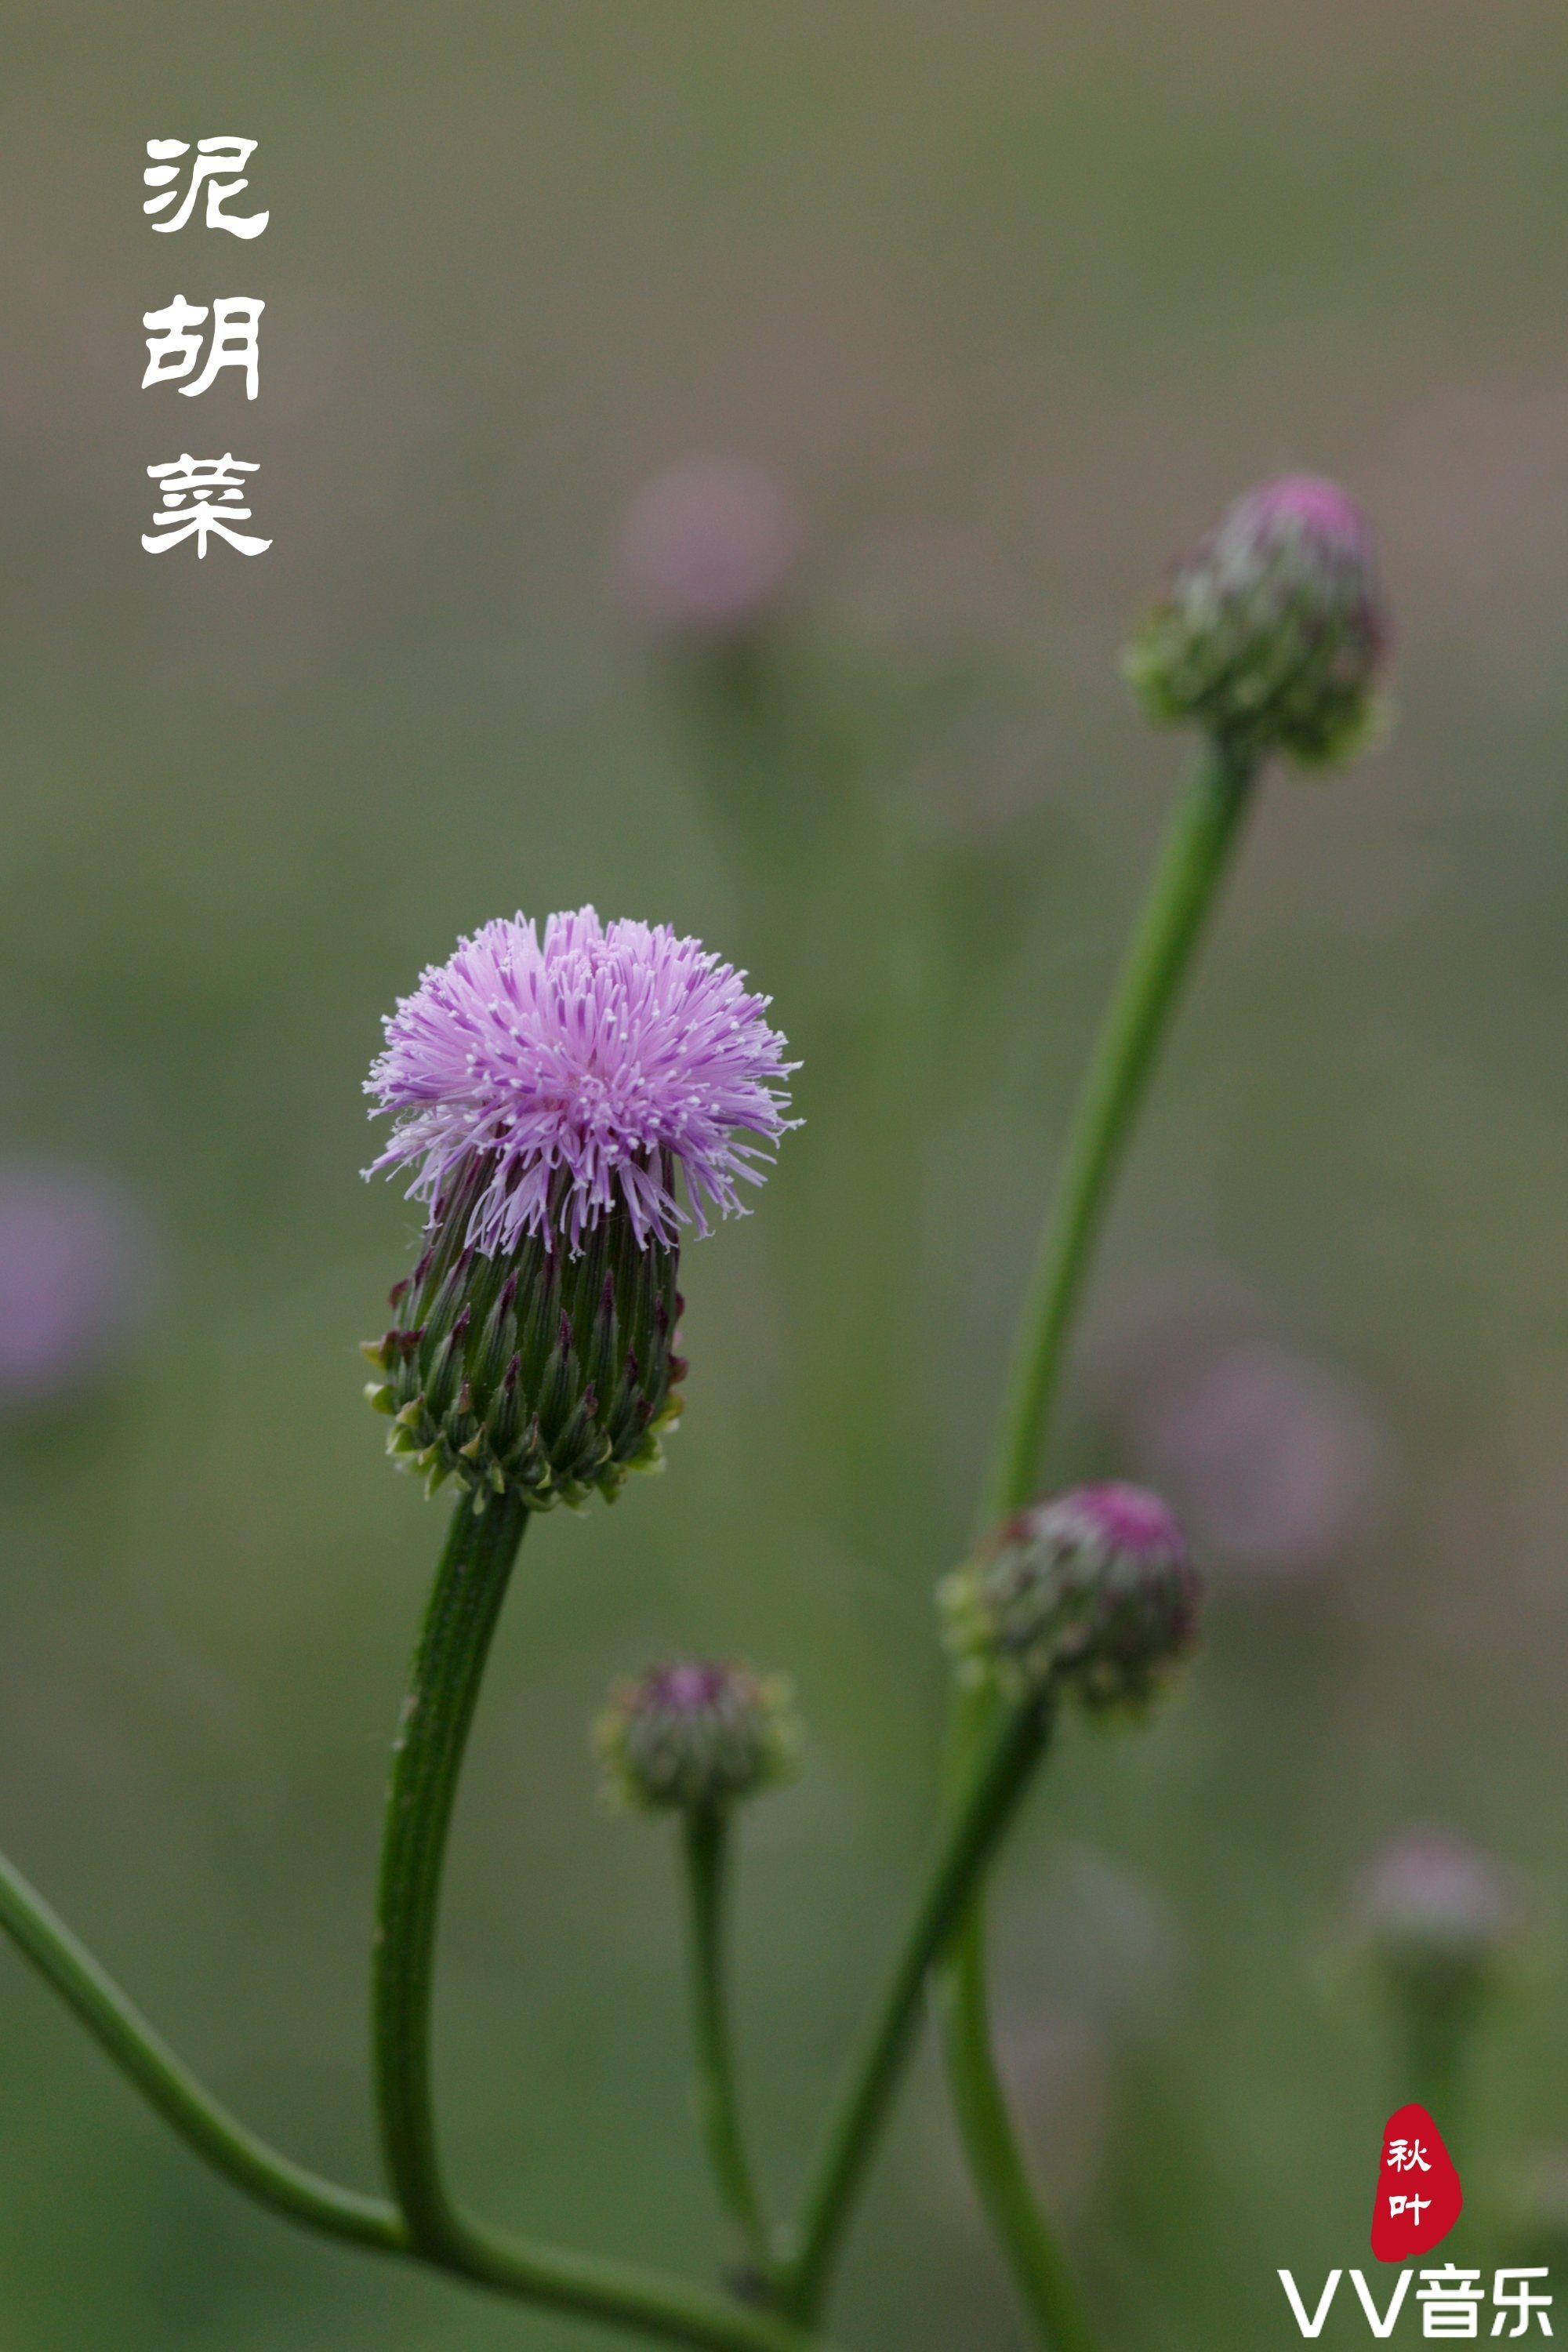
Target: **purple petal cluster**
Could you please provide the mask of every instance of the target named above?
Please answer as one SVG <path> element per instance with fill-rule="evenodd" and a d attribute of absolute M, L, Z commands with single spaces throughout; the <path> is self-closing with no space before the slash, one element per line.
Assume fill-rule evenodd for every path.
<path fill-rule="evenodd" d="M 705 1233 L 710 1214 L 740 1212 L 739 1183 L 761 1183 L 770 1148 L 789 1126 L 785 1040 L 765 1020 L 768 1000 L 747 990 L 743 977 L 689 937 L 632 920 L 602 921 L 592 907 L 548 918 L 542 940 L 532 920 L 498 919 L 460 942 L 446 964 L 430 967 L 386 1023 L 386 1047 L 373 1066 L 366 1088 L 398 1122 L 373 1170 L 414 1165 L 413 1196 L 435 1204 L 450 1173 L 479 1153 L 489 1165 L 466 1237 L 486 1255 L 508 1252 L 526 1234 L 563 1238 L 573 1252 L 610 1211 L 624 1208 L 640 1247 L 653 1238 L 670 1246 L 688 1218 Z M 675 1170 L 683 1175 L 688 1208 L 674 1194 Z"/>

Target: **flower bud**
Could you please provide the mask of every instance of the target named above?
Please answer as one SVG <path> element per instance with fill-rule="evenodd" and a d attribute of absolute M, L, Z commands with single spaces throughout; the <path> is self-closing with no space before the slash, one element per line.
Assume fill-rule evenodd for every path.
<path fill-rule="evenodd" d="M 607 1791 L 617 1801 L 642 1811 L 704 1811 L 729 1807 L 790 1776 L 795 1765 L 800 1734 L 790 1708 L 790 1686 L 779 1677 L 760 1677 L 742 1664 L 721 1662 L 679 1661 L 648 1667 L 637 1679 L 616 1685 L 595 1727 L 595 1745 L 605 1769 Z"/>
<path fill-rule="evenodd" d="M 1244 495 L 1178 566 L 1166 593 L 1140 625 L 1124 660 L 1124 672 L 1149 717 L 1159 722 L 1195 720 L 1245 753 L 1282 752 L 1307 765 L 1347 758 L 1366 740 L 1375 724 L 1374 684 L 1389 638 L 1368 528 L 1354 503 L 1333 482 L 1307 475 L 1281 477 Z"/>
<path fill-rule="evenodd" d="M 1194 1643 L 1201 1587 L 1180 1529 L 1164 1503 L 1145 1490 L 1121 1483 L 1083 1486 L 1030 1507 L 1005 1522 L 979 1554 L 943 1583 L 941 1592 L 951 1643 L 970 1674 L 991 1676 L 1009 1698 L 1038 1697 L 1054 1688 L 1073 1694 L 1091 1713 L 1142 1708 Z"/>
<path fill-rule="evenodd" d="M 1525 1909 L 1520 1889 L 1491 1858 L 1448 1832 L 1420 1828 L 1402 1834 L 1383 1848 L 1364 1867 L 1355 1885 L 1352 1908 L 1354 1937 L 1369 1963 L 1396 1998 L 1428 2011 L 1468 2013 L 1491 1988 L 1521 1939 Z"/>
<path fill-rule="evenodd" d="M 658 1463 L 659 1433 L 678 1416 L 683 1365 L 675 1354 L 679 1230 L 740 1209 L 739 1186 L 763 1181 L 758 1162 L 786 1128 L 784 1041 L 764 1021 L 766 1003 L 695 941 L 633 921 L 605 924 L 591 908 L 550 919 L 542 939 L 521 918 L 488 924 L 399 1003 L 367 1087 L 399 1121 L 377 1166 L 414 1166 L 413 1193 L 432 1204 L 426 1247 L 411 1275 L 391 1293 L 397 1321 L 364 1350 L 378 1372 L 370 1401 L 395 1422 L 388 1449 L 437 1484 L 456 1475 L 479 1497 L 505 1493 L 536 1509 L 617 1492 L 628 1471 Z"/>

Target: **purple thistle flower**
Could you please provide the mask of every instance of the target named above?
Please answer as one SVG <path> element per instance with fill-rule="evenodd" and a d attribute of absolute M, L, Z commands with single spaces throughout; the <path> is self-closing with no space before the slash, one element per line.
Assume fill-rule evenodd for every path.
<path fill-rule="evenodd" d="M 740 1183 L 763 1181 L 762 1161 L 788 1125 L 784 1041 L 764 1020 L 768 1002 L 696 941 L 631 920 L 605 924 L 587 908 L 550 918 L 541 937 L 523 918 L 491 922 L 430 970 L 392 1016 L 367 1088 L 398 1121 L 376 1167 L 413 1166 L 412 1193 L 431 1206 L 426 1247 L 390 1296 L 394 1324 L 363 1349 L 376 1371 L 370 1402 L 392 1421 L 388 1450 L 436 1486 L 457 1476 L 479 1502 L 505 1495 L 535 1510 L 616 1494 L 630 1470 L 655 1467 L 681 1403 L 679 1228 L 741 1210 Z"/>
<path fill-rule="evenodd" d="M 509 1253 L 525 1236 L 563 1237 L 572 1254 L 617 1204 L 626 1213 L 639 1249 L 653 1240 L 673 1247 L 682 1223 L 709 1230 L 709 1212 L 741 1213 L 738 1184 L 763 1181 L 760 1162 L 789 1126 L 784 1037 L 765 1022 L 769 1000 L 747 991 L 742 976 L 691 939 L 629 919 L 603 924 L 593 907 L 548 918 L 542 942 L 532 920 L 497 919 L 460 943 L 444 965 L 431 966 L 386 1023 L 386 1048 L 374 1065 L 366 1087 L 399 1122 L 373 1170 L 415 1164 L 411 1195 L 435 1204 L 455 1171 L 479 1154 L 489 1171 L 468 1219 L 466 1239 L 487 1256 Z M 684 1177 L 689 1210 L 678 1203 L 672 1183 L 677 1165 Z"/>

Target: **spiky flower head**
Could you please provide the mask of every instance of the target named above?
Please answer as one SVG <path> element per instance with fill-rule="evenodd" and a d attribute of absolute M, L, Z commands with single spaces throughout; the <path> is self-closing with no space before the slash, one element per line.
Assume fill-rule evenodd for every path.
<path fill-rule="evenodd" d="M 788 1683 L 778 1677 L 760 1677 L 743 1664 L 723 1662 L 679 1661 L 649 1666 L 636 1679 L 616 1685 L 595 1727 L 595 1744 L 605 1769 L 607 1792 L 616 1801 L 642 1811 L 710 1811 L 727 1808 L 788 1777 L 795 1768 L 799 1738 Z"/>
<path fill-rule="evenodd" d="M 1520 1886 L 1494 1859 L 1448 1830 L 1417 1827 L 1393 1839 L 1363 1867 L 1352 1895 L 1352 1929 L 1354 1941 L 1388 1988 L 1398 1997 L 1426 2009 L 1468 2011 L 1492 1987 L 1520 1941 L 1527 1911 Z"/>
<path fill-rule="evenodd" d="M 514 1491 L 536 1508 L 616 1490 L 627 1470 L 657 1460 L 658 1431 L 678 1412 L 680 1364 L 674 1352 L 679 1231 L 741 1210 L 741 1186 L 761 1183 L 772 1147 L 788 1126 L 784 1043 L 740 975 L 691 940 L 634 921 L 604 922 L 587 908 L 549 919 L 542 936 L 522 917 L 487 924 L 398 1003 L 366 1088 L 397 1122 L 374 1169 L 413 1168 L 411 1195 L 430 1204 L 426 1244 L 411 1276 L 392 1292 L 397 1322 L 366 1351 L 382 1374 L 372 1399 L 395 1420 L 392 1447 L 437 1481 L 455 1473 L 479 1493 Z"/>
<path fill-rule="evenodd" d="M 1360 509 L 1336 483 L 1298 474 L 1271 480 L 1237 499 L 1216 526 L 1177 566 L 1167 590 L 1139 626 L 1124 660 L 1125 674 L 1149 716 L 1160 722 L 1196 720 L 1246 752 L 1282 751 L 1305 765 L 1325 764 L 1347 758 L 1366 740 L 1377 719 L 1374 686 L 1390 642 L 1370 533 Z"/>
<path fill-rule="evenodd" d="M 1195 1641 L 1201 1586 L 1179 1527 L 1163 1501 L 1139 1486 L 1114 1483 L 1081 1486 L 1016 1513 L 940 1591 L 951 1644 L 969 1675 L 993 1679 L 1008 1696 L 1021 1700 L 1059 1689 L 1094 1713 L 1142 1708 Z"/>
<path fill-rule="evenodd" d="M 738 1211 L 738 1184 L 762 1181 L 759 1161 L 787 1128 L 784 1039 L 766 1023 L 767 1002 L 695 940 L 632 920 L 602 921 L 592 906 L 549 918 L 542 935 L 523 916 L 489 922 L 425 974 L 386 1023 L 386 1048 L 374 1063 L 365 1088 L 398 1123 L 374 1169 L 414 1165 L 413 1196 L 434 1204 L 477 1154 L 488 1171 L 469 1207 L 466 1238 L 489 1255 L 512 1249 L 525 1234 L 579 1253 L 585 1236 L 616 1207 L 624 1210 L 639 1247 L 652 1238 L 672 1247 L 688 1215 L 705 1233 L 709 1210 Z M 676 1201 L 674 1170 L 685 1181 L 689 1213 Z"/>

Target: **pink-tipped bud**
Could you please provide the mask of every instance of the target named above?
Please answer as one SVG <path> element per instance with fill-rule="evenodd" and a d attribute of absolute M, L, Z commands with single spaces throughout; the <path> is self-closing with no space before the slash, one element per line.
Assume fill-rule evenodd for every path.
<path fill-rule="evenodd" d="M 697 646 L 731 645 L 752 635 L 771 619 L 786 594 L 797 561 L 797 535 L 791 504 L 774 478 L 757 467 L 731 462 L 706 461 L 680 465 L 657 478 L 636 498 L 626 520 L 617 566 L 623 593 L 633 615 L 653 634 Z"/>
<path fill-rule="evenodd" d="M 642 1811 L 710 1812 L 727 1809 L 787 1777 L 794 1767 L 799 1734 L 790 1708 L 790 1687 L 779 1677 L 761 1677 L 743 1665 L 727 1662 L 679 1661 L 649 1666 L 637 1679 L 616 1685 L 594 1731 L 611 1797 Z"/>
<path fill-rule="evenodd" d="M 1094 1712 L 1141 1707 L 1152 1698 L 1172 1668 L 1189 1653 L 1195 1640 L 1201 1586 L 1181 1530 L 1164 1502 L 1146 1490 L 1122 1483 L 1082 1486 L 1030 1507 L 1005 1523 L 977 1556 L 945 1581 L 941 1595 L 952 1645 L 969 1671 L 992 1677 L 1009 1696 L 1026 1699 L 1060 1688 Z"/>
<path fill-rule="evenodd" d="M 1125 673 L 1148 714 L 1158 722 L 1195 721 L 1243 751 L 1261 755 L 1277 750 L 1306 764 L 1324 764 L 1348 757 L 1368 738 L 1376 716 L 1374 688 L 1390 640 L 1370 533 L 1360 509 L 1338 485 L 1316 476 L 1281 477 L 1245 494 L 1177 567 L 1167 592 L 1141 624 L 1124 660 Z"/>

